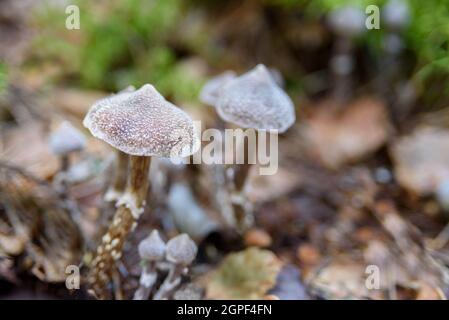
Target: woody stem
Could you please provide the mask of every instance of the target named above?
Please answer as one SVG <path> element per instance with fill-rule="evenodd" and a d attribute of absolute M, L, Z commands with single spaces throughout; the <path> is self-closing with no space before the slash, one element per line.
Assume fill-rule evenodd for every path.
<path fill-rule="evenodd" d="M 112 222 L 109 227 L 107 233 L 103 236 L 101 244 L 98 246 L 96 256 L 92 262 L 92 267 L 89 279 L 94 293 L 98 298 L 103 299 L 107 297 L 107 286 L 111 279 L 114 271 L 116 267 L 115 262 L 121 258 L 123 247 L 127 236 L 137 224 L 137 220 L 143 210 L 148 189 L 148 173 L 151 159 L 150 157 L 130 156 L 130 174 L 127 189 L 124 195 L 120 201 Z"/>

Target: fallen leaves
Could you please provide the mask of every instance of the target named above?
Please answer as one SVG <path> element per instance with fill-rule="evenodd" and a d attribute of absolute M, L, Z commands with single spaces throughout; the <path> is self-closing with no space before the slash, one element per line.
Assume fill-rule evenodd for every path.
<path fill-rule="evenodd" d="M 44 126 L 40 123 L 36 122 L 32 122 L 25 126 L 8 130 L 2 137 L 0 147 L 0 159 L 5 159 L 9 162 L 25 168 L 32 174 L 42 179 L 46 179 L 52 176 L 58 171 L 59 165 L 57 157 L 50 152 L 48 145 L 47 137 Z"/>
<path fill-rule="evenodd" d="M 107 95 L 105 93 L 98 91 L 92 91 L 80 90 L 73 88 L 58 88 L 53 91 L 51 96 L 49 98 L 49 102 L 60 110 L 72 115 L 76 116 L 81 119 L 85 116 L 90 107 L 98 100 L 103 98 Z"/>
<path fill-rule="evenodd" d="M 419 127 L 409 135 L 399 138 L 391 147 L 390 152 L 393 159 L 395 176 L 399 184 L 406 189 L 419 195 L 426 195 L 434 193 L 437 189 L 445 180 L 449 179 L 449 130 L 430 127 Z"/>
<path fill-rule="evenodd" d="M 206 296 L 210 299 L 263 299 L 269 289 L 275 285 L 277 276 L 281 269 L 281 262 L 271 251 L 255 248 L 250 248 L 240 252 L 229 254 L 224 260 L 220 266 L 207 277 L 206 284 Z"/>
<path fill-rule="evenodd" d="M 0 255 L 12 258 L 24 253 L 30 263 L 29 267 L 32 273 L 37 276 L 41 281 L 56 282 L 64 281 L 66 277 L 65 270 L 68 265 L 78 265 L 81 257 L 82 241 L 79 229 L 73 221 L 68 211 L 55 194 L 48 186 L 27 175 L 22 171 L 18 171 L 13 168 L 2 166 L 0 170 Z"/>
<path fill-rule="evenodd" d="M 338 169 L 343 165 L 357 161 L 373 153 L 386 143 L 391 130 L 391 127 L 387 115 L 385 105 L 376 100 L 368 98 L 362 98 L 346 106 L 341 112 L 330 112 L 329 108 L 321 106 L 314 112 L 310 118 L 305 120 L 303 131 L 305 142 L 308 148 L 309 153 L 316 157 L 327 167 L 333 169 Z"/>

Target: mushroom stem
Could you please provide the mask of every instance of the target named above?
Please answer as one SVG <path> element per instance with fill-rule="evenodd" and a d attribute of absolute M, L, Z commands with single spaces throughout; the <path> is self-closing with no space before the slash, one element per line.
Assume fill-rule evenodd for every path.
<path fill-rule="evenodd" d="M 117 201 L 125 190 L 127 181 L 129 161 L 129 155 L 119 150 L 116 150 L 116 165 L 114 178 L 113 182 L 108 190 L 105 195 L 105 201 Z"/>
<path fill-rule="evenodd" d="M 134 198 L 135 204 L 137 210 L 143 209 L 147 195 L 149 184 L 148 178 L 149 176 L 149 169 L 151 161 L 151 157 L 141 156 L 130 156 L 131 167 L 130 178 L 128 186 L 128 191 Z"/>
<path fill-rule="evenodd" d="M 249 172 L 253 164 L 250 162 L 250 158 L 257 152 L 258 142 L 258 135 L 256 132 L 255 146 L 254 150 L 249 144 L 249 139 L 244 139 L 238 143 L 243 146 L 244 158 L 244 163 L 237 165 L 233 168 L 233 192 L 231 196 L 231 201 L 235 219 L 237 226 L 240 230 L 244 230 L 252 224 L 253 219 L 250 204 L 244 193 L 244 188 L 248 178 Z M 241 151 L 243 147 L 241 147 L 236 150 Z"/>
<path fill-rule="evenodd" d="M 61 172 L 67 172 L 70 166 L 69 156 L 66 154 L 62 155 L 61 156 L 61 169 L 60 167 Z"/>
<path fill-rule="evenodd" d="M 68 198 L 68 188 L 69 188 L 67 180 L 67 173 L 70 167 L 70 160 L 68 154 L 62 154 L 60 157 L 60 174 L 56 177 L 56 181 L 60 180 L 59 181 L 59 183 L 57 183 L 60 188 L 60 192 L 61 196 L 64 200 Z"/>
<path fill-rule="evenodd" d="M 334 49 L 334 54 L 331 65 L 332 70 L 334 79 L 333 80 L 334 83 L 333 96 L 336 102 L 341 105 L 343 103 L 347 100 L 351 92 L 351 86 L 352 82 L 351 75 L 353 68 L 352 46 L 351 39 L 344 37 L 339 37 L 336 42 Z"/>
<path fill-rule="evenodd" d="M 148 300 L 151 292 L 152 288 L 156 281 L 158 276 L 154 261 L 149 261 L 143 266 L 141 276 L 139 282 L 139 287 L 136 291 L 133 298 L 135 300 Z"/>
<path fill-rule="evenodd" d="M 153 300 L 159 300 L 166 299 L 181 282 L 181 277 L 186 267 L 182 265 L 176 264 L 175 265 L 171 265 L 169 272 L 167 276 L 157 292 L 155 294 Z"/>
<path fill-rule="evenodd" d="M 102 300 L 107 296 L 106 287 L 110 280 L 116 267 L 115 262 L 121 258 L 124 243 L 129 232 L 137 225 L 137 221 L 143 210 L 148 189 L 148 174 L 151 157 L 131 156 L 130 159 L 130 174 L 128 182 L 127 190 L 117 204 L 118 206 L 117 210 L 106 234 L 103 236 L 101 244 L 97 247 L 97 255 L 92 262 L 92 268 L 90 278 L 90 282 L 95 295 Z"/>

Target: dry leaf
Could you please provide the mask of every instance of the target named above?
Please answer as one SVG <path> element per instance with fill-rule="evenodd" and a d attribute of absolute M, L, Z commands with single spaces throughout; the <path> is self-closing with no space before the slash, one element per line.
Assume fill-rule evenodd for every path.
<path fill-rule="evenodd" d="M 0 171 L 0 201 L 4 206 L 4 210 L 0 210 L 0 234 L 2 241 L 0 245 L 0 251 L 10 250 L 6 254 L 11 255 L 20 253 L 24 250 L 25 255 L 32 261 L 31 270 L 40 280 L 51 282 L 64 281 L 66 277 L 65 270 L 68 265 L 78 265 L 81 259 L 82 241 L 80 231 L 56 193 L 45 183 L 34 178 L 27 173 L 11 167 L 1 166 Z"/>
<path fill-rule="evenodd" d="M 391 128 L 388 119 L 385 106 L 380 102 L 372 99 L 364 98 L 357 101 L 347 106 L 339 113 L 329 112 L 329 106 L 321 107 L 314 113 L 310 119 L 306 120 L 303 126 L 303 131 L 307 146 L 310 153 L 318 158 L 327 168 L 336 169 L 345 164 L 359 160 L 364 157 L 377 150 L 386 142 Z"/>
<path fill-rule="evenodd" d="M 261 203 L 271 201 L 291 192 L 303 182 L 300 176 L 286 169 L 279 168 L 275 175 L 261 175 L 256 172 L 260 169 L 256 166 L 253 166 L 248 185 L 248 196 L 251 201 Z"/>
<path fill-rule="evenodd" d="M 449 179 L 449 130 L 429 127 L 422 127 L 417 129 L 411 134 L 401 138 L 396 141 L 391 148 L 391 154 L 394 162 L 395 172 L 395 176 L 398 182 L 405 188 L 420 195 L 425 195 L 435 192 L 439 185 L 445 180 Z"/>
<path fill-rule="evenodd" d="M 80 90 L 72 88 L 59 88 L 54 90 L 52 95 L 50 98 L 50 103 L 55 106 L 64 111 L 83 119 L 87 112 L 94 103 L 98 100 L 104 98 L 107 94 L 103 93 L 105 92 Z"/>
<path fill-rule="evenodd" d="M 226 257 L 220 267 L 207 277 L 206 292 L 207 299 L 262 299 L 270 288 L 274 286 L 276 282 L 276 278 L 281 269 L 281 262 L 271 251 L 254 248 L 250 248 L 240 252 L 231 254 Z"/>
<path fill-rule="evenodd" d="M 57 171 L 59 167 L 59 163 L 57 157 L 51 153 L 48 144 L 47 135 L 42 124 L 35 122 L 37 123 L 30 123 L 25 126 L 7 131 L 0 142 L 0 159 L 4 159 L 10 163 L 26 168 L 29 172 L 38 177 L 44 179 L 54 175 Z"/>
<path fill-rule="evenodd" d="M 351 261 L 345 259 L 340 261 L 335 261 L 323 268 L 312 280 L 310 284 L 314 292 L 316 292 L 327 299 L 358 299 L 370 296 L 370 292 L 365 285 L 365 265 Z"/>

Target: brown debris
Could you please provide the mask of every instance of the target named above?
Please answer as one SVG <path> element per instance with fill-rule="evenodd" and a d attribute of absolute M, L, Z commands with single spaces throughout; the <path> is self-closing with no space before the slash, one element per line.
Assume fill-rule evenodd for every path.
<path fill-rule="evenodd" d="M 303 134 L 308 146 L 309 153 L 316 157 L 327 167 L 331 169 L 337 169 L 343 165 L 357 161 L 371 154 L 380 148 L 387 140 L 391 131 L 390 125 L 386 111 L 385 105 L 378 101 L 370 98 L 362 98 L 348 105 L 339 113 L 331 112 L 332 105 L 320 106 L 315 110 L 310 118 L 305 120 L 303 127 Z"/>

